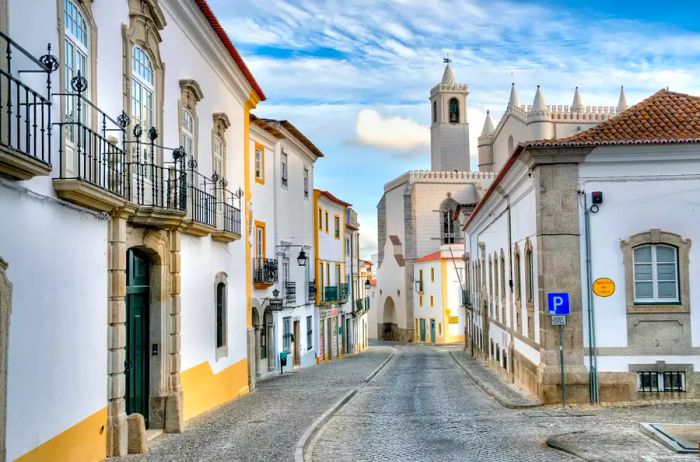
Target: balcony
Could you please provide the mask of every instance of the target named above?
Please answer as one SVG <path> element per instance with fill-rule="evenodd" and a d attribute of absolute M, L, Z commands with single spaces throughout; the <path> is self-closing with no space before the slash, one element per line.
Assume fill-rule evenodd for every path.
<path fill-rule="evenodd" d="M 226 189 L 226 182 L 223 178 L 220 182 L 221 186 L 218 190 L 217 196 L 220 200 L 218 204 L 218 210 L 220 217 L 221 224 L 218 226 L 218 230 L 212 233 L 212 239 L 222 242 L 230 242 L 241 238 L 241 199 L 243 195 L 242 189 L 232 192 Z"/>
<path fill-rule="evenodd" d="M 312 281 L 308 283 L 307 299 L 307 303 L 311 303 L 315 302 L 316 292 L 316 282 Z"/>
<path fill-rule="evenodd" d="M 358 313 L 369 310 L 369 298 L 368 296 L 363 298 L 357 299 L 355 301 L 355 312 Z"/>
<path fill-rule="evenodd" d="M 278 263 L 276 259 L 260 258 L 255 258 L 253 264 L 254 269 L 253 272 L 253 281 L 255 288 L 260 289 L 269 287 L 278 281 Z"/>
<path fill-rule="evenodd" d="M 217 215 L 218 203 L 216 195 L 218 193 L 217 184 L 218 177 L 209 178 L 196 171 L 197 161 L 191 158 L 188 163 L 188 169 L 187 173 L 188 185 L 187 189 L 189 194 L 187 208 L 187 219 L 184 224 L 183 231 L 189 234 L 200 236 L 205 236 L 213 232 L 217 231 Z"/>
<path fill-rule="evenodd" d="M 339 301 L 344 302 L 348 301 L 349 293 L 349 284 L 347 283 L 341 283 L 339 286 Z"/>
<path fill-rule="evenodd" d="M 462 306 L 469 308 L 473 307 L 472 306 L 472 305 L 470 297 L 470 293 L 468 290 L 463 289 L 461 290 Z"/>
<path fill-rule="evenodd" d="M 323 301 L 326 302 L 335 302 L 339 300 L 339 293 L 338 286 L 326 286 L 324 289 L 323 297 Z"/>
<path fill-rule="evenodd" d="M 284 285 L 284 291 L 285 305 L 292 306 L 296 305 L 296 282 L 292 281 L 286 281 Z"/>
<path fill-rule="evenodd" d="M 0 173 L 17 180 L 27 180 L 39 175 L 47 175 L 52 171 L 51 158 L 52 125 L 51 118 L 51 73 L 58 68 L 58 61 L 50 53 L 50 45 L 46 55 L 36 58 L 5 34 L 0 31 L 0 43 L 4 43 L 5 54 L 0 58 Z M 45 74 L 45 77 L 28 78 L 38 85 L 46 84 L 46 96 L 37 93 L 27 82 L 19 79 L 20 75 L 33 74 Z"/>

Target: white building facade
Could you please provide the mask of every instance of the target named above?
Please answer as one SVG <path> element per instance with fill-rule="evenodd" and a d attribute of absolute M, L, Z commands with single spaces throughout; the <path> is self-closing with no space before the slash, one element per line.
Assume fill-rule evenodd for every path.
<path fill-rule="evenodd" d="M 494 184 L 465 225 L 465 244 L 468 268 L 467 349 L 497 366 L 504 376 L 548 402 L 560 401 L 558 334 L 548 314 L 548 293 L 569 293 L 571 311 L 564 332 L 565 368 L 568 400 L 583 402 L 680 398 L 698 397 L 698 317 L 695 269 L 698 251 L 692 244 L 699 236 L 693 219 L 699 204 L 696 192 L 700 187 L 700 151 L 696 142 L 700 138 L 687 123 L 687 114 L 697 114 L 700 98 L 662 90 L 639 104 L 587 131 L 562 139 L 521 143 L 509 158 Z"/>
<path fill-rule="evenodd" d="M 2 65 L 16 80 L 1 82 L 19 91 L 2 112 L 13 112 L 0 134 L 0 214 L 8 218 L 0 228 L 0 277 L 2 365 L 0 369 L 1 451 L 8 460 L 97 460 L 126 453 L 129 430 L 143 436 L 146 428 L 178 433 L 186 420 L 249 391 L 247 331 L 252 329 L 249 301 L 251 272 L 245 225 L 250 195 L 247 173 L 248 113 L 265 96 L 204 1 L 51 2 L 37 9 L 34 2 L 3 1 L 2 41 L 12 49 L 11 61 Z M 127 429 L 127 415 L 141 416 Z M 42 57 L 49 42 L 53 58 Z M 17 71 L 26 69 L 37 70 L 33 75 Z"/>

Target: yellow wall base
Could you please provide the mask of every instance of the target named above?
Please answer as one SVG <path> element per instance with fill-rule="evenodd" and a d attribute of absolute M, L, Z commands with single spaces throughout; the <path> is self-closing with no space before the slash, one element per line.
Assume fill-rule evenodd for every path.
<path fill-rule="evenodd" d="M 181 373 L 181 381 L 183 393 L 183 417 L 185 421 L 235 398 L 249 393 L 247 359 L 243 359 L 218 373 L 214 374 L 208 362 L 204 362 Z"/>
<path fill-rule="evenodd" d="M 99 461 L 106 458 L 107 414 L 107 408 L 104 408 L 71 427 L 22 456 L 15 460 L 19 462 L 43 462 L 47 461 L 58 462 L 66 461 L 75 462 Z"/>

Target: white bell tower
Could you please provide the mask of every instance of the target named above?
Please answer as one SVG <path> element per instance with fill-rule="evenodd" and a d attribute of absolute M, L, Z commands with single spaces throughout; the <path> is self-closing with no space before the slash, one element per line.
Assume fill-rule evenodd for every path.
<path fill-rule="evenodd" d="M 454 170 L 465 171 L 470 170 L 469 147 L 469 128 L 467 116 L 467 109 L 468 85 L 456 83 L 455 77 L 451 67 L 449 58 L 445 58 L 446 67 L 441 82 L 430 91 L 431 111 L 431 171 L 450 171 Z"/>

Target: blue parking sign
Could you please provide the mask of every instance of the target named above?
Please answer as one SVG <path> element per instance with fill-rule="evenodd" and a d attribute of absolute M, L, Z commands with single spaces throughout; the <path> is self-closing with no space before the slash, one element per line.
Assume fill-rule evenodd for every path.
<path fill-rule="evenodd" d="M 569 295 L 568 293 L 548 293 L 548 311 L 550 315 L 570 315 Z"/>

